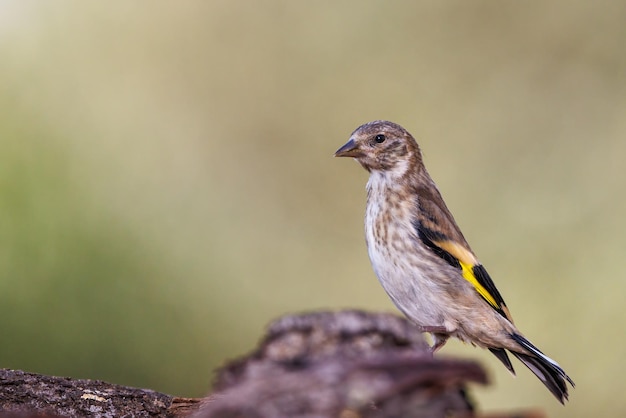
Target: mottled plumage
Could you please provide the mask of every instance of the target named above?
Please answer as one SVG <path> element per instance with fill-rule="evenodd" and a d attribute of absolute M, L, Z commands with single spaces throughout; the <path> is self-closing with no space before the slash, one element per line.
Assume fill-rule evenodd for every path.
<path fill-rule="evenodd" d="M 370 173 L 365 221 L 366 240 L 370 259 L 374 270 L 382 285 L 398 308 L 424 331 L 432 334 L 434 339 L 433 352 L 441 348 L 450 336 L 488 349 L 514 374 L 514 369 L 507 355 L 507 350 L 529 368 L 547 387 L 562 404 L 568 397 L 567 380 L 573 387 L 573 382 L 558 364 L 543 354 L 522 335 L 515 325 L 504 300 L 486 270 L 479 262 L 456 223 L 424 165 L 419 147 L 412 135 L 399 125 L 386 121 L 374 121 L 361 126 L 353 132 L 349 141 L 335 153 L 337 157 L 353 157 Z"/>

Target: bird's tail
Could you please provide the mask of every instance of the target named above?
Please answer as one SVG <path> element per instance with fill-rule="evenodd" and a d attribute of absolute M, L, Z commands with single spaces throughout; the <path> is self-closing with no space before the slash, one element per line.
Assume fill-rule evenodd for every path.
<path fill-rule="evenodd" d="M 532 354 L 521 353 L 513 351 L 510 352 L 516 357 L 537 376 L 557 399 L 563 404 L 568 398 L 568 389 L 566 381 L 573 387 L 576 386 L 572 380 L 556 362 L 545 355 L 524 337 L 518 334 L 511 334 L 511 338 L 527 351 Z"/>

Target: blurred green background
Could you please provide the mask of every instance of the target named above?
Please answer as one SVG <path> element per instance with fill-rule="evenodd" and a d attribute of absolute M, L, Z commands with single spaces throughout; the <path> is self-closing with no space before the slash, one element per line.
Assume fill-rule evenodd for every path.
<path fill-rule="evenodd" d="M 481 360 L 489 369 L 495 385 L 472 390 L 483 411 L 538 406 L 557 417 L 624 416 L 625 328 L 624 280 L 626 185 L 626 2 L 502 2 L 461 0 L 436 2 L 330 1 L 202 2 L 0 2 L 0 366 L 42 373 L 105 380 L 189 397 L 207 392 L 214 367 L 251 349 L 270 320 L 286 312 L 345 307 L 394 311 L 371 270 L 362 235 L 366 174 L 356 163 L 331 157 L 359 124 L 379 118 L 401 123 L 419 139 L 429 168 L 472 246 L 495 279 L 521 329 L 546 353 L 559 361 L 578 384 L 566 408 L 561 407 L 537 379 L 517 362 L 518 378 L 513 380 L 491 354 L 452 341 L 442 352 Z"/>

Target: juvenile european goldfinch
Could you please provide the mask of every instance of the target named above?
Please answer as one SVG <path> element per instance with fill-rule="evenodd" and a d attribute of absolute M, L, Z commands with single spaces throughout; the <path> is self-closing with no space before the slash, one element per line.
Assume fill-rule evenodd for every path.
<path fill-rule="evenodd" d="M 410 133 L 397 124 L 386 121 L 374 121 L 361 126 L 352 133 L 350 140 L 334 154 L 338 157 L 353 157 L 371 174 L 367 186 L 367 200 L 365 222 L 366 243 L 373 268 L 380 282 L 396 306 L 424 332 L 431 333 L 434 341 L 432 352 L 439 350 L 451 336 L 490 350 L 512 374 L 516 374 L 507 354 L 507 349 L 534 373 L 562 404 L 568 397 L 567 381 L 574 387 L 573 381 L 556 362 L 545 355 L 518 331 L 502 297 L 486 270 L 478 260 L 465 239 L 424 165 L 419 147 Z"/>

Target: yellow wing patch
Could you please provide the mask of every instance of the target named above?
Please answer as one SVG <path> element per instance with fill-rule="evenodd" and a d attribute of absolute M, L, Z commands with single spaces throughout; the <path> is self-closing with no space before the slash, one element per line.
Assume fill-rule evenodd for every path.
<path fill-rule="evenodd" d="M 494 298 L 478 281 L 473 272 L 473 265 L 469 265 L 463 262 L 460 262 L 462 269 L 462 273 L 463 277 L 473 285 L 481 296 L 491 305 L 495 308 L 499 309 L 500 307 Z"/>
<path fill-rule="evenodd" d="M 435 244 L 456 258 L 459 262 L 462 268 L 462 276 L 473 285 L 481 296 L 491 305 L 496 309 L 500 309 L 501 307 L 493 296 L 478 280 L 475 276 L 472 268 L 479 263 L 476 258 L 472 253 L 472 252 L 457 243 L 450 241 L 434 241 Z"/>
<path fill-rule="evenodd" d="M 479 263 L 471 251 L 456 243 L 451 241 L 433 241 L 436 245 L 447 252 L 453 256 L 462 263 L 472 266 Z"/>

